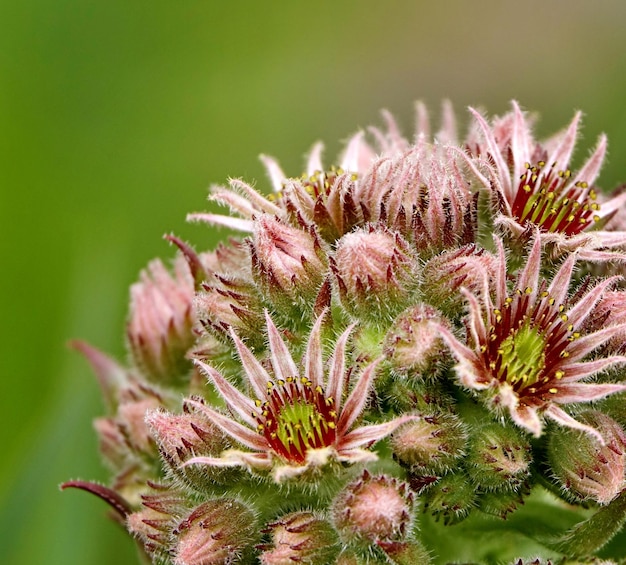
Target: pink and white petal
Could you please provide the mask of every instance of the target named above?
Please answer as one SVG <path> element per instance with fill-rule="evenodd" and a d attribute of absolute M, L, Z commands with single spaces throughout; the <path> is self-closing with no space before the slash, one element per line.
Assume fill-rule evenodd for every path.
<path fill-rule="evenodd" d="M 257 423 L 256 419 L 251 415 L 257 411 L 257 408 L 252 400 L 243 394 L 229 382 L 215 369 L 199 360 L 194 360 L 195 365 L 211 379 L 222 396 L 230 407 L 235 410 L 242 420 L 252 427 L 256 427 Z"/>
<path fill-rule="evenodd" d="M 501 153 L 494 136 L 491 128 L 483 116 L 477 111 L 470 107 L 469 110 L 473 116 L 483 134 L 489 152 L 495 164 L 498 177 L 501 182 L 503 191 L 506 199 L 510 200 L 513 195 L 511 180 L 509 171 L 506 163 Z"/>
<path fill-rule="evenodd" d="M 206 213 L 193 213 L 186 216 L 186 220 L 189 222 L 204 222 L 213 225 L 226 227 L 231 229 L 248 233 L 253 233 L 254 224 L 251 220 L 247 220 L 218 214 Z"/>
<path fill-rule="evenodd" d="M 265 168 L 275 193 L 282 192 L 283 184 L 287 178 L 276 160 L 269 156 L 262 154 L 258 157 Z"/>
<path fill-rule="evenodd" d="M 613 276 L 602 281 L 585 294 L 567 313 L 569 323 L 576 325 L 584 321 L 590 313 L 596 304 L 600 299 L 605 290 L 618 281 L 621 277 L 617 276 Z"/>
<path fill-rule="evenodd" d="M 461 292 L 469 303 L 469 327 L 471 336 L 475 346 L 477 347 L 486 341 L 487 337 L 487 332 L 483 317 L 483 311 L 476 297 L 469 291 L 465 288 L 461 288 Z M 486 283 L 486 273 L 482 273 L 484 276 Z M 487 298 L 489 294 L 487 291 Z"/>
<path fill-rule="evenodd" d="M 541 435 L 543 428 L 543 424 L 537 412 L 536 408 L 526 405 L 521 406 L 519 405 L 516 407 L 510 407 L 510 413 L 511 417 L 516 424 L 530 432 L 537 438 Z"/>
<path fill-rule="evenodd" d="M 590 186 L 592 186 L 598 175 L 602 166 L 605 157 L 607 145 L 607 137 L 603 133 L 599 138 L 595 150 L 583 166 L 578 172 L 570 181 L 569 185 L 572 186 L 577 182 L 585 182 Z"/>
<path fill-rule="evenodd" d="M 612 338 L 620 335 L 626 328 L 626 323 L 608 327 L 586 335 L 572 342 L 571 346 L 566 350 L 569 354 L 569 360 L 573 362 L 577 361 L 598 347 Z"/>
<path fill-rule="evenodd" d="M 324 170 L 321 158 L 324 148 L 324 144 L 321 142 L 316 142 L 311 149 L 308 155 L 306 168 L 307 174 L 309 177 L 313 175 L 317 172 L 320 172 Z"/>
<path fill-rule="evenodd" d="M 367 401 L 378 364 L 382 361 L 382 358 L 378 358 L 367 366 L 359 377 L 355 386 L 346 401 L 345 405 L 341 410 L 337 425 L 337 437 L 343 436 L 362 412 Z"/>
<path fill-rule="evenodd" d="M 567 383 L 575 382 L 592 376 L 595 374 L 604 370 L 612 365 L 622 363 L 626 363 L 626 356 L 611 356 L 591 361 L 568 364 L 565 370 L 565 375 L 560 382 Z"/>
<path fill-rule="evenodd" d="M 547 162 L 547 166 L 550 167 L 554 164 L 557 170 L 564 170 L 568 168 L 573 152 L 576 143 L 579 123 L 582 113 L 578 111 L 561 138 L 560 142 L 548 158 Z"/>
<path fill-rule="evenodd" d="M 229 184 L 231 188 L 245 194 L 247 198 L 256 210 L 279 217 L 283 215 L 282 209 L 267 199 L 267 198 L 241 179 L 229 179 Z"/>
<path fill-rule="evenodd" d="M 250 219 L 254 216 L 257 211 L 249 200 L 240 195 L 235 191 L 227 189 L 221 186 L 215 186 L 211 188 L 211 195 L 209 199 L 229 207 L 232 212 L 236 212 L 245 218 Z"/>
<path fill-rule="evenodd" d="M 622 192 L 622 193 L 608 200 L 601 203 L 601 207 L 599 213 L 600 216 L 603 217 L 610 214 L 615 211 L 621 209 L 626 203 L 626 192 Z"/>
<path fill-rule="evenodd" d="M 422 137 L 429 138 L 431 134 L 430 119 L 428 110 L 425 104 L 421 101 L 416 101 L 414 106 L 415 108 L 415 134 L 416 138 L 421 136 Z"/>
<path fill-rule="evenodd" d="M 390 421 L 379 424 L 374 424 L 362 426 L 354 430 L 343 436 L 336 446 L 337 450 L 340 454 L 346 450 L 350 450 L 356 447 L 373 442 L 376 442 L 392 433 L 400 426 L 410 421 L 419 419 L 419 416 L 413 415 L 406 415 L 394 419 Z"/>
<path fill-rule="evenodd" d="M 576 254 L 570 254 L 563 263 L 554 277 L 547 291 L 557 304 L 563 303 L 568 293 L 568 291 L 574 266 L 578 258 Z"/>
<path fill-rule="evenodd" d="M 554 404 L 552 404 L 545 410 L 544 414 L 556 422 L 564 426 L 582 431 L 588 433 L 598 439 L 601 445 L 605 445 L 604 437 L 593 427 L 580 423 L 560 408 Z"/>
<path fill-rule="evenodd" d="M 442 102 L 442 121 L 440 130 L 436 133 L 436 138 L 441 144 L 458 146 L 458 131 L 456 121 L 456 117 L 452 103 L 449 99 L 444 99 Z"/>
<path fill-rule="evenodd" d="M 350 464 L 373 462 L 378 460 L 378 455 L 374 452 L 364 449 L 357 448 L 353 449 L 340 451 L 337 455 L 337 459 L 342 462 L 352 463 Z"/>
<path fill-rule="evenodd" d="M 326 307 L 318 317 L 309 336 L 306 351 L 303 362 L 305 373 L 305 378 L 309 380 L 314 388 L 319 386 L 324 387 L 323 360 L 323 353 L 321 341 L 321 329 L 328 310 Z"/>
<path fill-rule="evenodd" d="M 513 129 L 511 143 L 511 150 L 514 162 L 513 179 L 518 179 L 525 171 L 525 166 L 531 159 L 532 137 L 528 123 L 521 109 L 516 101 L 513 101 Z"/>
<path fill-rule="evenodd" d="M 193 457 L 181 465 L 180 468 L 196 464 L 203 464 L 218 467 L 225 467 L 242 466 L 265 469 L 270 469 L 272 465 L 272 458 L 270 454 L 249 453 L 236 450 L 227 450 L 222 453 L 221 457 L 209 457 L 203 456 Z"/>
<path fill-rule="evenodd" d="M 527 295 L 532 304 L 536 299 L 538 288 L 539 275 L 541 264 L 541 241 L 537 231 L 532 248 L 528 256 L 526 264 L 519 277 L 517 285 L 519 289 L 524 293 L 527 288 L 531 289 L 530 294 Z"/>
<path fill-rule="evenodd" d="M 478 165 L 481 164 L 486 167 L 489 167 L 485 162 L 477 158 L 469 156 L 463 149 L 454 146 L 449 148 L 451 152 L 457 154 L 462 160 L 472 173 L 485 188 L 490 189 L 492 188 L 490 180 L 479 170 Z M 499 186 L 499 179 L 493 179 L 497 181 L 497 186 Z"/>
<path fill-rule="evenodd" d="M 351 137 L 340 161 L 340 166 L 344 171 L 356 173 L 363 172 L 368 169 L 370 165 L 376 157 L 375 151 L 364 141 L 364 132 L 360 131 Z"/>
<path fill-rule="evenodd" d="M 341 408 L 342 402 L 343 387 L 345 375 L 345 356 L 346 344 L 355 324 L 351 324 L 343 333 L 337 341 L 330 362 L 329 375 L 326 392 L 328 397 L 332 398 L 335 403 L 337 412 Z"/>
<path fill-rule="evenodd" d="M 284 380 L 290 377 L 298 377 L 298 370 L 287 347 L 266 309 L 265 313 L 268 335 L 271 362 L 276 378 Z"/>
<path fill-rule="evenodd" d="M 224 415 L 217 412 L 204 404 L 193 399 L 186 399 L 185 404 L 190 405 L 205 415 L 216 425 L 235 440 L 249 448 L 259 451 L 267 451 L 269 448 L 268 444 L 264 437 Z"/>
<path fill-rule="evenodd" d="M 558 392 L 555 396 L 554 401 L 559 404 L 564 404 L 582 402 L 587 402 L 604 398 L 613 394 L 626 391 L 626 384 L 608 383 L 595 384 L 579 383 L 558 385 Z"/>
<path fill-rule="evenodd" d="M 264 398 L 267 392 L 267 388 L 268 384 L 271 380 L 270 376 L 265 369 L 259 362 L 253 354 L 238 337 L 232 328 L 230 328 L 230 335 L 233 340 L 243 367 L 245 372 L 256 395 L 260 399 Z"/>
<path fill-rule="evenodd" d="M 626 254 L 622 253 L 606 251 L 602 251 L 592 248 L 587 249 L 583 248 L 578 251 L 579 258 L 584 261 L 600 263 L 615 262 L 626 262 Z M 615 244 L 616 245 L 603 245 L 599 237 L 598 247 L 609 247 L 626 245 L 626 235 L 623 236 L 623 241 Z"/>

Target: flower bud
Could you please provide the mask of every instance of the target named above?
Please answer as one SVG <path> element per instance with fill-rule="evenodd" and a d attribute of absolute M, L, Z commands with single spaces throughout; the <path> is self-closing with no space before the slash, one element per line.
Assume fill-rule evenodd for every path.
<path fill-rule="evenodd" d="M 327 258 L 315 229 L 306 230 L 293 227 L 284 223 L 273 217 L 264 215 L 257 218 L 251 249 L 253 272 L 261 287 L 267 292 L 274 303 L 288 309 L 293 308 L 293 303 L 312 302 L 324 278 L 327 268 Z"/>
<path fill-rule="evenodd" d="M 377 545 L 382 549 L 395 565 L 427 565 L 432 562 L 427 550 L 417 541 L 412 540 L 410 541 L 397 541 L 387 542 L 379 541 Z"/>
<path fill-rule="evenodd" d="M 146 420 L 158 445 L 163 459 L 172 473 L 193 488 L 201 492 L 205 491 L 216 482 L 220 482 L 226 477 L 231 477 L 238 469 L 214 467 L 206 465 L 196 465 L 182 466 L 186 461 L 195 456 L 211 456 L 218 457 L 223 450 L 228 446 L 225 436 L 222 431 L 199 412 L 187 413 L 176 415 L 160 410 L 148 412 Z"/>
<path fill-rule="evenodd" d="M 410 246 L 401 235 L 381 226 L 377 227 L 372 226 L 348 233 L 339 240 L 334 260 L 331 264 L 342 304 L 350 313 L 381 322 L 380 317 L 390 318 L 404 307 L 408 298 L 417 285 L 417 263 L 412 254 Z"/>
<path fill-rule="evenodd" d="M 396 320 L 385 338 L 384 353 L 391 362 L 395 370 L 402 373 L 409 371 L 432 375 L 436 375 L 436 363 L 442 356 L 443 349 L 439 329 L 442 324 L 447 325 L 438 311 L 434 308 L 425 304 L 419 304 L 403 312 Z"/>
<path fill-rule="evenodd" d="M 146 377 L 156 382 L 175 383 L 185 379 L 191 370 L 191 364 L 185 354 L 195 341 L 192 327 L 194 322 L 193 313 L 194 280 L 187 264 L 182 257 L 177 257 L 174 274 L 170 274 L 159 260 L 152 261 L 146 270 L 141 273 L 140 280 L 131 287 L 131 311 L 127 329 L 128 343 L 133 361 Z"/>
<path fill-rule="evenodd" d="M 442 473 L 450 470 L 458 459 L 464 455 L 464 451 L 467 440 L 467 433 L 459 417 L 452 413 L 440 411 L 421 414 L 420 418 L 409 422 L 400 427 L 393 435 L 391 441 L 391 447 L 394 455 L 401 464 L 420 474 L 429 473 Z"/>
<path fill-rule="evenodd" d="M 98 436 L 100 451 L 105 460 L 112 470 L 118 472 L 124 468 L 128 460 L 133 456 L 127 441 L 118 424 L 114 418 L 107 417 L 94 419 L 94 428 Z"/>
<path fill-rule="evenodd" d="M 174 546 L 175 557 L 173 561 L 175 565 L 216 565 L 226 563 L 235 563 L 249 550 L 254 540 L 255 528 L 255 516 L 249 507 L 234 499 L 225 498 L 210 500 L 196 507 L 186 518 L 179 522 L 176 528 L 172 532 L 176 539 Z"/>
<path fill-rule="evenodd" d="M 436 519 L 443 518 L 444 524 L 448 525 L 458 523 L 467 517 L 476 504 L 476 489 L 464 472 L 459 471 L 454 473 L 449 473 L 428 488 L 424 494 L 424 510 L 433 515 Z"/>
<path fill-rule="evenodd" d="M 530 445 L 520 431 L 511 425 L 505 426 L 493 423 L 471 431 L 469 440 L 466 469 L 474 484 L 485 491 L 500 490 L 517 490 L 530 475 L 530 465 L 532 458 Z"/>
<path fill-rule="evenodd" d="M 597 439 L 590 434 L 567 428 L 558 428 L 553 430 L 549 438 L 548 451 L 549 462 L 556 479 L 565 493 L 576 499 L 589 499 L 601 504 L 608 504 L 621 492 L 624 486 L 626 435 L 620 424 L 605 414 L 596 410 L 588 410 L 576 416 L 577 420 L 598 430 L 606 443 L 602 446 Z"/>
<path fill-rule="evenodd" d="M 360 478 L 348 485 L 334 500 L 332 510 L 334 523 L 343 540 L 349 543 L 362 541 L 369 542 L 404 540 L 411 531 L 413 523 L 415 504 L 414 494 L 407 484 L 385 475 L 372 476 L 365 470 Z"/>
<path fill-rule="evenodd" d="M 486 281 L 494 279 L 498 266 L 498 260 L 496 256 L 473 244 L 468 244 L 458 249 L 445 251 L 426 262 L 423 269 L 424 277 L 422 288 L 427 301 L 438 306 L 444 313 L 458 313 L 464 308 L 465 302 L 458 290 L 462 287 L 466 288 L 473 294 L 479 294 L 483 291 Z"/>
<path fill-rule="evenodd" d="M 527 484 L 523 484 L 519 491 L 514 490 L 508 491 L 494 491 L 481 493 L 479 499 L 479 508 L 482 512 L 504 519 L 518 508 L 518 506 L 524 503 L 524 496 L 530 494 L 530 490 Z"/>
<path fill-rule="evenodd" d="M 263 551 L 260 556 L 260 560 L 263 565 L 289 565 L 293 563 L 306 563 L 312 565 L 325 565 L 332 562 L 339 549 L 337 534 L 330 523 L 312 512 L 306 511 L 300 511 L 291 513 L 268 525 L 264 532 L 271 534 L 272 540 L 271 544 L 260 546 Z"/>

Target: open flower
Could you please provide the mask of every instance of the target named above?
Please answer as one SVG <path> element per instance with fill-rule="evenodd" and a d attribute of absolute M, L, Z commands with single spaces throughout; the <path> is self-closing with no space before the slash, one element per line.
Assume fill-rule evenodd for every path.
<path fill-rule="evenodd" d="M 570 171 L 570 163 L 576 141 L 581 113 L 577 113 L 568 128 L 542 144 L 533 139 L 530 119 L 523 113 L 517 103 L 513 102 L 513 111 L 490 125 L 480 113 L 471 108 L 481 139 L 468 144 L 471 153 L 490 162 L 490 172 L 485 176 L 475 168 L 475 172 L 484 185 L 493 191 L 500 211 L 496 222 L 502 224 L 517 238 L 530 228 L 539 228 L 543 243 L 552 243 L 562 252 L 580 249 L 580 258 L 588 260 L 624 259 L 623 255 L 598 250 L 601 248 L 613 248 L 626 245 L 626 231 L 605 231 L 600 229 L 626 201 L 626 191 L 604 202 L 594 184 L 604 160 L 607 144 L 605 135 L 601 135 L 594 151 L 578 172 Z"/>
<path fill-rule="evenodd" d="M 508 294 L 506 286 L 506 264 L 502 245 L 498 239 L 500 268 L 495 281 L 495 302 L 486 291 L 480 298 L 464 289 L 469 307 L 469 345 L 462 343 L 445 327 L 440 328 L 442 336 L 458 360 L 456 370 L 461 383 L 471 389 L 490 392 L 491 406 L 507 408 L 515 422 L 538 437 L 543 429 L 542 416 L 547 416 L 563 425 L 588 431 L 603 441 L 599 433 L 590 426 L 577 422 L 560 405 L 595 400 L 626 389 L 624 384 L 581 382 L 614 364 L 626 362 L 626 356 L 613 356 L 582 361 L 588 354 L 623 330 L 625 324 L 609 326 L 582 336 L 579 330 L 604 292 L 618 277 L 609 278 L 599 283 L 573 304 L 569 303 L 567 293 L 576 257 L 573 253 L 562 265 L 548 287 L 546 280 L 540 281 L 541 239 L 537 236 L 524 268 L 518 278 L 514 293 Z"/>
<path fill-rule="evenodd" d="M 201 411 L 215 424 L 236 441 L 247 447 L 250 451 L 227 450 L 219 457 L 195 457 L 184 463 L 223 466 L 242 465 L 261 470 L 272 470 L 276 482 L 300 475 L 313 468 L 323 466 L 332 459 L 350 463 L 375 460 L 376 454 L 361 447 L 385 437 L 414 416 L 404 416 L 384 423 L 365 425 L 352 430 L 355 422 L 365 407 L 378 363 L 374 361 L 365 367 L 344 403 L 343 396 L 346 373 L 346 344 L 352 329 L 348 328 L 337 341 L 330 365 L 328 378 L 324 378 L 321 333 L 325 311 L 317 320 L 311 332 L 303 360 L 304 374 L 300 373 L 278 330 L 266 312 L 266 319 L 273 376 L 272 377 L 233 331 L 232 337 L 255 399 L 247 397 L 231 384 L 214 368 L 198 360 L 198 365 L 212 381 L 230 409 L 235 412 L 243 423 L 231 418 L 196 400 L 190 399 L 186 402 Z"/>

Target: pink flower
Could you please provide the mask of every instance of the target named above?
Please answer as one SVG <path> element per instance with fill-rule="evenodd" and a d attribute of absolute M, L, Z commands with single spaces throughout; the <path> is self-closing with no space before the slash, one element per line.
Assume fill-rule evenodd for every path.
<path fill-rule="evenodd" d="M 209 377 L 229 407 L 240 418 L 234 419 L 196 400 L 188 399 L 186 403 L 194 406 L 227 434 L 249 451 L 227 450 L 219 457 L 196 457 L 187 461 L 184 465 L 201 464 L 217 466 L 241 465 L 260 470 L 273 470 L 274 479 L 279 482 L 325 465 L 333 459 L 349 463 L 376 460 L 375 454 L 361 447 L 385 437 L 414 416 L 404 416 L 385 423 L 366 425 L 353 429 L 354 424 L 365 407 L 379 359 L 365 367 L 347 398 L 343 401 L 346 372 L 346 344 L 352 329 L 348 328 L 339 338 L 331 359 L 328 378 L 324 378 L 321 335 L 324 312 L 317 320 L 309 337 L 302 363 L 305 372 L 301 374 L 271 318 L 266 314 L 272 376 L 233 331 L 232 336 L 249 385 L 256 398 L 250 398 L 241 392 L 212 367 L 199 361 L 198 365 Z"/>
<path fill-rule="evenodd" d="M 506 263 L 502 244 L 498 239 L 500 268 L 495 281 L 495 301 L 486 292 L 480 298 L 463 288 L 469 306 L 468 325 L 468 344 L 463 343 L 445 327 L 440 328 L 443 337 L 458 361 L 456 369 L 460 382 L 470 389 L 487 392 L 492 406 L 506 408 L 516 423 L 539 437 L 543 428 L 542 416 L 547 416 L 566 426 L 587 431 L 603 441 L 599 433 L 591 427 L 578 422 L 559 406 L 567 404 L 595 400 L 626 389 L 624 384 L 583 382 L 593 375 L 615 364 L 626 362 L 626 357 L 616 356 L 584 360 L 589 354 L 623 330 L 626 324 L 611 326 L 583 335 L 579 331 L 606 290 L 618 277 L 603 280 L 572 304 L 567 293 L 576 258 L 575 254 L 570 255 L 554 276 L 550 285 L 539 278 L 541 259 L 541 238 L 537 236 L 524 268 L 519 276 L 513 294 L 506 291 Z"/>
<path fill-rule="evenodd" d="M 506 227 L 515 237 L 519 237 L 531 227 L 539 228 L 542 242 L 555 244 L 560 253 L 580 249 L 580 258 L 588 260 L 625 259 L 623 255 L 598 250 L 626 245 L 626 231 L 604 231 L 598 228 L 604 225 L 626 201 L 626 191 L 604 202 L 594 184 L 599 173 L 606 151 L 606 137 L 601 135 L 594 151 L 578 172 L 571 171 L 569 167 L 577 136 L 581 112 L 577 113 L 567 129 L 543 143 L 537 142 L 533 137 L 530 120 L 516 102 L 512 102 L 513 110 L 490 125 L 478 111 L 470 109 L 476 121 L 477 130 L 468 145 L 471 154 L 488 163 L 490 171 L 485 177 L 475 164 L 469 163 L 479 180 L 494 192 L 500 212 L 496 222 Z"/>

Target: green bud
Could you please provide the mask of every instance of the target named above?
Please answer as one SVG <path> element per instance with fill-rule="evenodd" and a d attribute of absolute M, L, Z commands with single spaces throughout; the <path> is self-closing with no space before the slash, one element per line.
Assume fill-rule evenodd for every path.
<path fill-rule="evenodd" d="M 447 474 L 429 488 L 424 495 L 424 510 L 433 515 L 436 519 L 443 518 L 444 524 L 448 525 L 460 522 L 468 516 L 470 512 L 476 505 L 476 495 L 475 488 L 468 476 L 460 470 L 459 472 Z"/>

